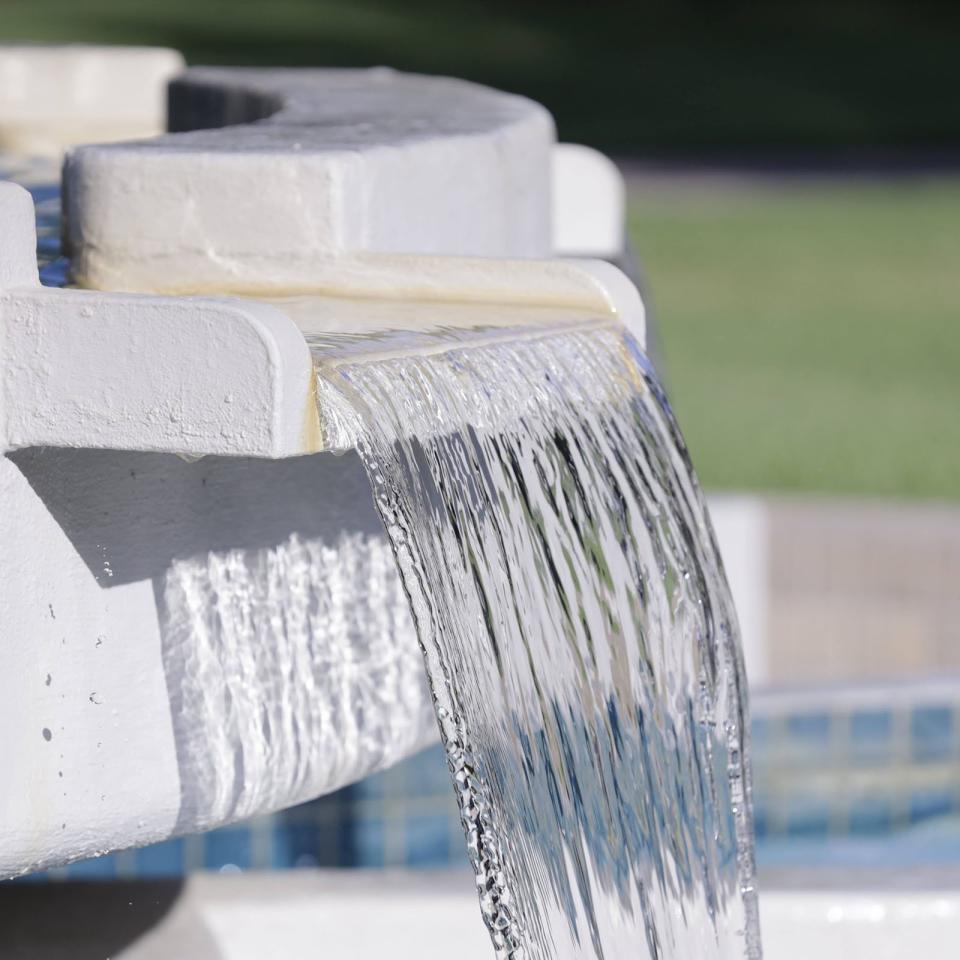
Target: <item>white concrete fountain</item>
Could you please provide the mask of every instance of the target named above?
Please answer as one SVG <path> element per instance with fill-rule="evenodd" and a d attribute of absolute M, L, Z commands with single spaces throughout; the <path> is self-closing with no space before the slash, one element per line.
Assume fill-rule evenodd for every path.
<path fill-rule="evenodd" d="M 4 742 L 1 761 L 8 781 L 23 786 L 0 796 L 0 874 L 12 874 L 225 822 L 316 796 L 401 758 L 436 736 L 409 617 L 358 460 L 323 452 L 350 441 L 335 432 L 336 414 L 317 397 L 307 339 L 335 329 L 360 333 L 350 353 L 331 349 L 330 364 L 363 351 L 430 350 L 441 326 L 483 339 L 606 317 L 627 323 L 642 340 L 643 310 L 633 285 L 605 262 L 550 259 L 554 215 L 567 249 L 611 256 L 622 235 L 622 186 L 607 160 L 584 148 L 557 150 L 550 116 L 535 103 L 454 80 L 406 76 L 384 70 L 283 72 L 200 70 L 186 73 L 172 85 L 171 128 L 210 127 L 131 143 L 78 147 L 67 155 L 64 178 L 65 234 L 76 290 L 39 286 L 31 199 L 11 183 L 0 186 L 0 356 L 1 540 L 17 546 L 0 576 Z M 156 86 L 155 55 L 146 53 L 144 84 Z M 52 51 L 22 67 L 46 72 Z M 131 58 L 114 65 L 130 83 Z M 566 212 L 565 193 L 587 207 Z M 237 617 L 256 626 L 241 637 Z M 236 608 L 223 610 L 225 589 Z"/>
<path fill-rule="evenodd" d="M 316 386 L 307 342 L 335 329 L 356 331 L 355 351 L 431 349 L 441 325 L 475 337 L 500 336 L 506 313 L 515 334 L 599 317 L 625 323 L 643 340 L 643 309 L 633 285 L 604 262 L 548 259 L 559 254 L 615 259 L 623 248 L 623 183 L 609 161 L 587 148 L 555 145 L 551 118 L 534 103 L 457 81 L 376 72 L 197 70 L 174 81 L 169 134 L 146 141 L 79 147 L 66 156 L 66 237 L 75 289 L 39 286 L 31 198 L 17 186 L 0 184 L 0 720 L 4 790 L 0 792 L 0 874 L 9 875 L 212 826 L 315 796 L 396 761 L 435 737 L 435 726 L 411 623 L 359 460 L 331 452 L 346 442 Z M 168 921 L 124 956 L 165 956 L 188 943 L 196 957 L 305 956 L 335 931 L 353 957 L 410 942 L 411 905 L 441 932 L 431 947 L 485 955 L 489 948 L 477 922 L 474 942 L 460 936 L 476 909 L 469 882 L 423 880 L 276 878 L 232 890 L 200 877 Z M 163 87 L 182 62 L 170 52 L 0 48 L 0 145 L 52 155 L 78 142 L 160 134 Z M 897 944 L 912 943 L 928 958 L 952 955 L 960 903 L 949 885 L 927 893 L 766 894 L 763 902 L 769 956 L 896 955 Z M 385 921 L 378 940 L 361 923 L 374 905 Z"/>

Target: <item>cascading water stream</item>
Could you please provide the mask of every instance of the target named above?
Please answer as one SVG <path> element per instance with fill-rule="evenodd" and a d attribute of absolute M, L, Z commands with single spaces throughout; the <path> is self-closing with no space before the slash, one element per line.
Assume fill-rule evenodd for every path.
<path fill-rule="evenodd" d="M 619 328 L 601 324 L 591 328 L 368 361 L 317 362 L 325 408 L 342 411 L 332 435 L 354 438 L 364 460 L 414 614 L 479 891 L 482 911 L 499 957 L 704 960 L 760 957 L 753 863 L 745 688 L 735 617 L 705 507 L 677 427 L 657 380 L 636 343 Z"/>
<path fill-rule="evenodd" d="M 481 909 L 499 956 L 536 959 L 657 957 L 666 960 L 760 960 L 760 943 L 754 887 L 745 691 L 735 617 L 705 509 L 673 416 L 646 358 L 627 334 L 607 324 L 509 341 L 501 330 L 483 344 L 454 330 L 414 339 L 414 355 L 389 357 L 412 339 L 407 334 L 381 337 L 382 349 L 365 360 L 349 360 L 370 337 L 326 334 L 315 343 L 324 409 L 341 411 L 328 440 L 359 447 L 413 612 L 480 893 Z M 57 231 L 43 220 L 43 257 L 55 257 Z M 63 264 L 46 268 L 45 283 L 63 283 Z M 51 191 L 47 219 L 56 223 L 56 190 Z M 173 589 L 187 584 L 180 567 Z"/>

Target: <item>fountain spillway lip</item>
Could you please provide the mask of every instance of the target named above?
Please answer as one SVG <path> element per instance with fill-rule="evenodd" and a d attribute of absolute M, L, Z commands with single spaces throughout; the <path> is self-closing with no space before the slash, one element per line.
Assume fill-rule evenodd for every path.
<path fill-rule="evenodd" d="M 316 351 L 320 363 L 383 356 L 383 332 L 402 334 L 390 341 L 387 353 L 441 349 L 432 331 L 459 325 L 467 339 L 514 338 L 573 324 L 606 320 L 624 322 L 643 341 L 643 308 L 636 290 L 618 270 L 603 262 L 567 260 L 514 260 L 374 254 L 345 255 L 330 263 L 324 283 L 293 301 L 273 290 L 274 301 L 234 297 L 152 295 L 39 287 L 30 196 L 13 184 L 0 184 L 0 220 L 5 226 L 0 247 L 0 389 L 0 446 L 6 450 L 31 446 L 81 447 L 203 455 L 282 457 L 326 450 L 325 411 L 316 401 L 314 363 L 307 340 L 349 330 L 365 333 Z"/>

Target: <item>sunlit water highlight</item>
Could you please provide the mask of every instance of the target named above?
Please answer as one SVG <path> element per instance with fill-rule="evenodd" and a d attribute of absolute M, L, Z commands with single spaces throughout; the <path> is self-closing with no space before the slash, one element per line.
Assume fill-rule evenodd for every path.
<path fill-rule="evenodd" d="M 500 957 L 704 960 L 760 957 L 753 864 L 745 693 L 735 616 L 700 492 L 664 394 L 638 346 L 620 330 L 596 328 L 436 353 L 319 366 L 325 409 L 337 403 L 344 420 L 337 428 L 357 440 L 414 614 L 487 926 Z"/>

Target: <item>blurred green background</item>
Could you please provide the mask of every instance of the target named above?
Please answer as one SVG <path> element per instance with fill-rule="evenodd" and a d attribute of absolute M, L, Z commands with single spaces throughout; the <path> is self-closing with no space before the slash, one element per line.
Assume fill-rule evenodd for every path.
<path fill-rule="evenodd" d="M 253 3 L 228 0 L 0 0 L 0 40 L 89 41 L 170 45 L 183 51 L 191 63 L 373 65 L 459 75 L 535 97 L 554 111 L 562 138 L 597 145 L 624 162 L 630 189 L 630 230 L 643 261 L 670 388 L 700 476 L 707 486 L 953 499 L 960 493 L 960 5 L 921 3 L 566 2 L 430 0 L 277 0 Z"/>

